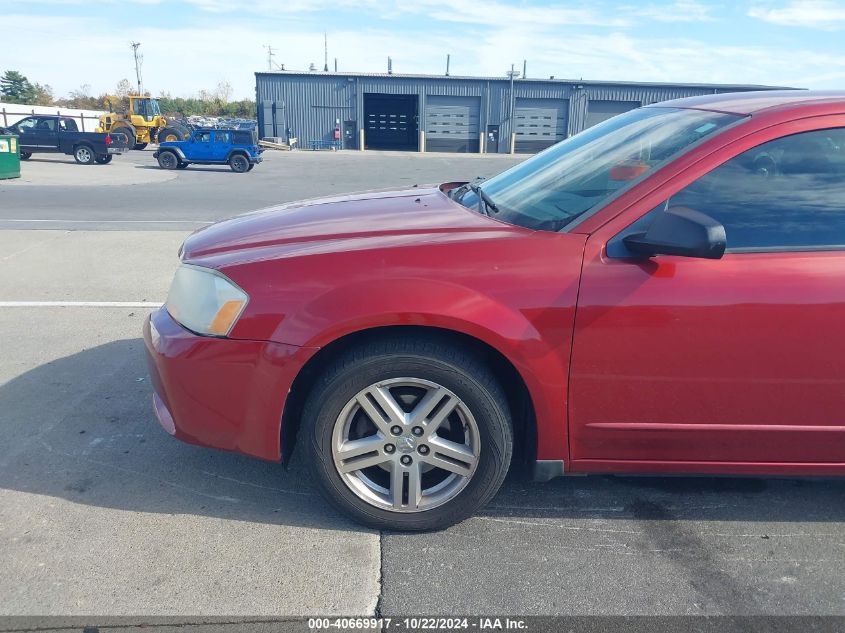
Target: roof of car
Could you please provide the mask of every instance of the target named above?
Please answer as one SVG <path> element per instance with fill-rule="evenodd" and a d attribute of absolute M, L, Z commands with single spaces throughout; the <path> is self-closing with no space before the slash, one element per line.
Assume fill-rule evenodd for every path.
<path fill-rule="evenodd" d="M 195 131 L 200 132 L 209 132 L 213 131 L 222 132 L 249 132 L 249 129 L 225 128 L 195 128 L 194 132 Z"/>
<path fill-rule="evenodd" d="M 777 90 L 779 91 L 763 91 L 728 93 L 707 95 L 684 98 L 660 103 L 650 107 L 673 107 L 708 110 L 745 115 L 749 115 L 766 110 L 785 107 L 799 107 L 812 103 L 827 102 L 840 103 L 845 107 L 845 91 Z"/>

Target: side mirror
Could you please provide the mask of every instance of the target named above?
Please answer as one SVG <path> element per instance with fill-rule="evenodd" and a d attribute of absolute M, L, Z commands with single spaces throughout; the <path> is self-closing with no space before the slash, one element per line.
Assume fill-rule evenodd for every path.
<path fill-rule="evenodd" d="M 726 233 L 723 225 L 707 215 L 694 210 L 682 207 L 677 207 L 658 213 L 646 231 L 629 235 L 623 240 L 627 248 L 638 255 L 649 257 L 657 255 L 672 255 L 697 258 L 720 259 L 724 253 L 726 246 Z"/>

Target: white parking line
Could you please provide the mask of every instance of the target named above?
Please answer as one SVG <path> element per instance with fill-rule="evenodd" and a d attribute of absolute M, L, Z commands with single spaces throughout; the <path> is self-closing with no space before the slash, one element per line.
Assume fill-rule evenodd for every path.
<path fill-rule="evenodd" d="M 156 308 L 160 307 L 164 304 L 160 302 L 150 302 L 146 301 L 130 302 L 104 301 L 0 301 L 0 308 L 29 308 L 52 307 L 83 307 L 106 308 Z"/>

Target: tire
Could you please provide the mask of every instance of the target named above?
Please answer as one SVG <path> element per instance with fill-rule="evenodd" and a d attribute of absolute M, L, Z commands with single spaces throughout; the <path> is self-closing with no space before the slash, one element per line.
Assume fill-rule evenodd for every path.
<path fill-rule="evenodd" d="M 160 151 L 157 159 L 160 167 L 169 170 L 177 169 L 180 161 L 177 155 L 171 151 Z"/>
<path fill-rule="evenodd" d="M 21 151 L 20 154 L 20 159 L 23 160 L 29 160 L 32 155 L 32 153 L 27 151 Z"/>
<path fill-rule="evenodd" d="M 96 157 L 95 160 L 97 164 L 99 164 L 103 165 L 108 164 L 112 161 L 113 157 L 113 155 L 108 154 L 110 155 L 101 155 Z"/>
<path fill-rule="evenodd" d="M 75 146 L 73 156 L 77 163 L 87 165 L 94 164 L 96 156 L 92 148 L 87 145 L 80 145 L 76 147 Z"/>
<path fill-rule="evenodd" d="M 137 143 L 134 145 L 134 149 L 137 150 L 141 150 L 145 149 L 148 145 L 148 143 Z"/>
<path fill-rule="evenodd" d="M 236 154 L 231 156 L 228 162 L 233 172 L 240 173 L 248 172 L 250 163 L 246 156 L 242 154 Z"/>
<path fill-rule="evenodd" d="M 251 171 L 255 166 L 255 163 L 250 163 L 250 164 L 247 171 Z"/>
<path fill-rule="evenodd" d="M 459 522 L 474 514 L 496 494 L 506 475 L 514 448 L 507 401 L 500 385 L 481 360 L 444 342 L 408 338 L 390 337 L 351 350 L 331 364 L 317 381 L 309 395 L 303 413 L 307 458 L 312 475 L 329 501 L 356 521 L 373 528 L 406 531 L 439 530 Z M 368 394 L 386 392 L 394 402 L 403 402 L 404 411 L 421 405 L 430 394 L 434 412 L 423 425 L 403 420 L 401 425 L 382 419 L 380 428 L 360 402 L 368 402 L 371 415 L 379 414 Z M 343 473 L 353 459 L 343 459 L 342 445 L 363 439 L 377 446 L 363 457 L 373 464 Z M 431 427 L 447 408 L 437 402 L 455 403 L 441 424 Z M 420 493 L 411 498 L 413 476 L 420 476 Z M 441 458 L 437 447 L 461 458 L 450 462 Z M 400 471 L 401 483 L 393 484 L 395 471 Z M 434 463 L 446 464 L 448 469 L 430 465 Z"/>
<path fill-rule="evenodd" d="M 182 170 L 187 168 L 189 164 L 189 163 L 184 162 L 180 162 L 177 166 L 177 170 L 178 169 Z"/>
<path fill-rule="evenodd" d="M 179 128 L 175 126 L 167 126 L 160 131 L 157 138 L 159 143 L 167 141 L 179 141 L 185 138 L 184 132 Z"/>
<path fill-rule="evenodd" d="M 128 127 L 119 127 L 112 130 L 113 133 L 121 133 L 127 135 L 127 147 L 132 150 L 136 144 L 136 137 L 135 133 L 133 129 Z"/>

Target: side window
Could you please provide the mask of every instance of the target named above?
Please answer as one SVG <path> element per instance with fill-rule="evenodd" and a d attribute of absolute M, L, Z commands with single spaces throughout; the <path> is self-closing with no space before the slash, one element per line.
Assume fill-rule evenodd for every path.
<path fill-rule="evenodd" d="M 219 131 L 215 133 L 215 138 L 218 143 L 228 144 L 232 144 L 232 133 L 227 131 L 223 132 Z"/>
<path fill-rule="evenodd" d="M 234 143 L 241 145 L 248 145 L 253 144 L 251 134 L 250 132 L 246 132 L 236 131 L 234 134 Z"/>
<path fill-rule="evenodd" d="M 17 129 L 22 133 L 29 133 L 33 131 L 38 120 L 34 118 L 27 118 L 22 120 L 16 124 Z"/>
<path fill-rule="evenodd" d="M 197 132 L 195 138 L 196 141 L 199 142 L 207 143 L 211 142 L 211 132 L 207 131 Z"/>
<path fill-rule="evenodd" d="M 39 118 L 38 122 L 35 126 L 37 130 L 44 131 L 48 131 L 53 132 L 56 128 L 56 120 L 51 118 Z"/>
<path fill-rule="evenodd" d="M 756 147 L 732 159 L 704 176 L 673 196 L 659 208 L 685 207 L 700 211 L 725 225 L 728 250 L 789 250 L 845 248 L 845 127 L 801 133 L 780 138 Z"/>
<path fill-rule="evenodd" d="M 76 123 L 73 119 L 61 119 L 59 122 L 59 129 L 63 131 L 70 132 L 77 132 L 78 130 Z"/>

